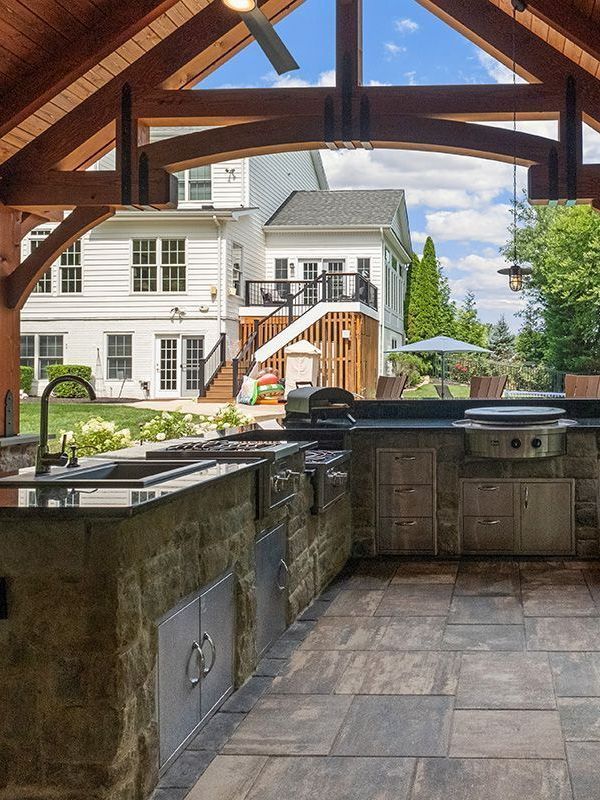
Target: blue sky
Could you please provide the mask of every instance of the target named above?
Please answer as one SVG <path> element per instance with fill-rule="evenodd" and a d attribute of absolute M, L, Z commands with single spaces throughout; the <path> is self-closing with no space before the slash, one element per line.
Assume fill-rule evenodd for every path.
<path fill-rule="evenodd" d="M 516 330 L 520 322 L 514 316 L 521 306 L 523 297 L 511 293 L 496 270 L 505 265 L 498 248 L 506 240 L 512 193 L 512 166 L 490 161 L 446 154 L 384 150 L 322 153 L 331 188 L 405 188 L 414 247 L 418 253 L 427 234 L 433 237 L 455 300 L 460 302 L 468 290 L 475 291 L 482 319 L 494 323 L 502 313 Z M 364 82 L 400 85 L 423 84 L 457 84 L 510 82 L 513 74 L 412 0 L 364 0 Z M 300 65 L 300 70 L 278 78 L 256 44 L 251 45 L 201 83 L 200 88 L 330 85 L 334 78 L 334 44 L 335 4 L 333 0 L 309 0 L 278 25 L 278 30 Z M 551 122 L 524 123 L 521 128 L 553 137 L 556 126 Z M 599 138 L 589 140 L 588 151 L 600 156 Z M 519 187 L 525 186 L 525 170 L 518 169 Z"/>

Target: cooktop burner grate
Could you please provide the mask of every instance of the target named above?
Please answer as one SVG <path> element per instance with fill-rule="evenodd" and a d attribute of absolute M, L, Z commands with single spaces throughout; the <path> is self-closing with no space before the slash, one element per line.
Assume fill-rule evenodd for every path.
<path fill-rule="evenodd" d="M 175 451 L 196 451 L 229 452 L 250 452 L 263 449 L 272 449 L 278 443 L 270 441 L 226 441 L 212 440 L 205 442 L 193 442 L 174 445 L 168 449 Z"/>

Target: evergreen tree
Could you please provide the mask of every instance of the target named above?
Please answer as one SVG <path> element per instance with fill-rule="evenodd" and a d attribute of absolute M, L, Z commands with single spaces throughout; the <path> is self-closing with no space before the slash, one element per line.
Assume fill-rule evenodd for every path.
<path fill-rule="evenodd" d="M 417 254 L 413 252 L 411 262 L 407 271 L 407 277 L 404 307 L 408 310 L 410 306 L 410 302 L 411 288 L 414 282 L 418 279 L 417 275 L 420 264 L 420 260 Z"/>
<path fill-rule="evenodd" d="M 522 326 L 516 338 L 515 347 L 518 354 L 525 362 L 537 365 L 544 362 L 544 350 L 546 338 L 543 323 L 542 312 L 535 300 L 531 297 L 526 307 L 522 312 L 517 315 L 523 320 Z"/>
<path fill-rule="evenodd" d="M 475 296 L 472 291 L 468 291 L 462 303 L 457 312 L 454 328 L 456 338 L 465 342 L 483 347 L 487 347 L 488 335 L 488 329 L 486 325 L 479 320 L 476 303 Z"/>
<path fill-rule="evenodd" d="M 508 325 L 504 316 L 501 316 L 497 323 L 490 328 L 488 347 L 498 359 L 507 360 L 513 357 L 515 350 L 515 337 L 512 333 Z"/>
<path fill-rule="evenodd" d="M 416 259 L 418 265 L 414 262 L 411 280 L 407 319 L 407 334 L 409 342 L 413 342 L 434 337 L 438 335 L 452 335 L 454 324 L 454 307 L 450 300 L 448 286 L 442 274 L 432 239 L 428 237 L 425 243 L 421 259 Z"/>

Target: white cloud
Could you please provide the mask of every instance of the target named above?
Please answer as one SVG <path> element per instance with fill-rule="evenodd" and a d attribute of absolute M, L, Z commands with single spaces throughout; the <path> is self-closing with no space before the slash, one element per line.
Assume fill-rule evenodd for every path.
<path fill-rule="evenodd" d="M 414 86 L 418 84 L 416 71 L 409 71 L 404 73 L 404 76 L 407 81 L 408 85 Z"/>
<path fill-rule="evenodd" d="M 484 51 L 477 49 L 477 58 L 481 66 L 496 83 L 513 83 L 513 71 Z M 516 83 L 525 83 L 524 79 L 517 75 L 516 78 Z"/>
<path fill-rule="evenodd" d="M 393 42 L 385 42 L 384 45 L 384 49 L 389 58 L 395 57 L 401 54 L 406 52 L 407 48 L 399 45 Z"/>
<path fill-rule="evenodd" d="M 507 230 L 511 220 L 511 207 L 506 204 L 499 203 L 483 208 L 473 208 L 453 211 L 449 210 L 434 211 L 426 214 L 426 229 L 436 242 L 463 241 L 490 243 L 500 245 L 507 240 Z"/>
<path fill-rule="evenodd" d="M 478 310 L 482 319 L 487 322 L 495 322 L 501 314 L 505 314 L 509 323 L 514 329 L 519 327 L 518 320 L 511 318 L 526 305 L 522 295 L 517 295 L 509 290 L 506 277 L 498 274 L 497 270 L 507 265 L 501 255 L 494 255 L 482 253 L 471 253 L 455 261 L 444 259 L 445 272 L 450 273 L 449 283 L 453 299 L 460 303 L 468 291 L 472 291 L 476 294 Z"/>
<path fill-rule="evenodd" d="M 396 31 L 402 34 L 408 34 L 416 32 L 419 28 L 418 23 L 413 20 L 409 18 L 402 18 L 404 19 L 399 19 L 394 22 L 394 27 Z"/>
<path fill-rule="evenodd" d="M 269 84 L 270 88 L 303 88 L 313 86 L 334 86 L 336 79 L 336 72 L 334 68 L 320 73 L 316 82 L 311 82 L 296 75 L 292 75 L 289 73 L 279 76 L 272 72 L 264 76 L 263 80 Z"/>

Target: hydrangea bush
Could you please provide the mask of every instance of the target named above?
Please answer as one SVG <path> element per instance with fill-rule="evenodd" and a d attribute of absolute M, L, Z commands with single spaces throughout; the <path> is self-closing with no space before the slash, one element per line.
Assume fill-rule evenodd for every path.
<path fill-rule="evenodd" d="M 77 444 L 81 456 L 91 456 L 129 447 L 133 445 L 130 429 L 126 428 L 118 429 L 115 422 L 105 420 L 99 417 L 94 417 L 85 422 L 79 422 L 72 431 L 60 431 L 60 437 L 66 436 L 68 443 Z"/>
<path fill-rule="evenodd" d="M 232 404 L 228 404 L 220 409 L 215 415 L 200 415 L 198 419 L 200 428 L 204 431 L 221 431 L 236 427 L 243 427 L 251 425 L 255 422 L 254 418 L 241 412 Z"/>

